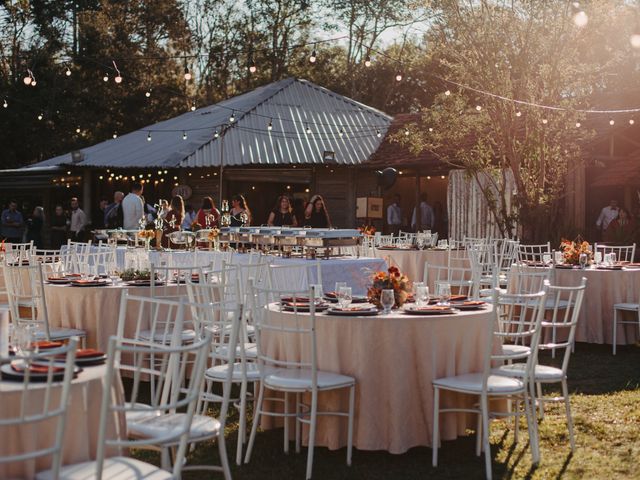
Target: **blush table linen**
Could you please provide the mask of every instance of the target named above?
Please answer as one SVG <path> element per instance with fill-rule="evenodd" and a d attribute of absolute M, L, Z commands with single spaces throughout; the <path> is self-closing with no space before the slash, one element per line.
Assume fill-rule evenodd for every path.
<path fill-rule="evenodd" d="M 85 368 L 72 383 L 69 406 L 63 443 L 62 458 L 63 465 L 93 460 L 96 456 L 101 404 L 104 388 L 104 378 L 106 374 L 106 365 Z M 23 426 L 0 427 L 0 456 L 13 455 L 51 446 L 57 427 L 57 419 Z M 23 383 L 0 380 L 0 418 L 14 418 L 20 415 Z M 34 478 L 37 471 L 45 470 L 51 467 L 51 456 L 32 460 L 0 464 L 0 478 L 18 478 L 29 479 Z M 107 439 L 126 434 L 126 427 L 123 415 L 114 415 L 107 420 Z M 38 395 L 38 383 L 30 387 L 28 408 L 40 408 L 41 399 Z M 122 385 L 119 380 L 116 385 L 111 386 L 113 396 L 123 397 Z M 113 455 L 118 451 L 108 452 Z"/>
<path fill-rule="evenodd" d="M 491 339 L 488 329 L 492 318 L 491 307 L 485 310 L 438 316 L 410 316 L 400 312 L 372 317 L 343 317 L 318 314 L 316 320 L 319 369 L 351 376 L 356 379 L 354 437 L 354 447 L 363 450 L 381 450 L 400 455 L 415 446 L 431 446 L 433 413 L 433 394 L 432 381 L 437 378 L 481 371 L 484 347 Z M 316 444 L 335 450 L 347 445 L 347 423 L 344 417 L 319 416 L 317 427 Z M 476 415 L 451 413 L 442 415 L 440 422 L 442 440 L 450 440 L 465 434 L 466 428 L 476 428 Z M 280 358 L 299 359 L 302 354 L 307 361 L 308 351 L 302 351 L 299 343 L 285 341 L 271 333 L 264 332 L 262 339 L 265 352 Z M 348 388 L 333 392 L 320 392 L 319 397 L 319 410 L 337 410 L 348 411 Z M 441 400 L 441 407 L 462 406 L 469 407 L 474 401 L 473 397 L 446 392 Z M 269 315 L 289 315 L 293 320 L 293 314 L 279 311 L 277 306 L 271 304 Z M 275 426 L 272 419 L 264 416 L 262 423 L 265 428 Z"/>

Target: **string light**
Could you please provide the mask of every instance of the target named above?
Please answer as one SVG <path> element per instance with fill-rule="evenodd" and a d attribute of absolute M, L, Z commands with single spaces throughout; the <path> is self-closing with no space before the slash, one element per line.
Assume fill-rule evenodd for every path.
<path fill-rule="evenodd" d="M 192 74 L 191 74 L 185 60 L 184 73 L 184 80 L 186 81 L 190 81 L 192 78 Z"/>
<path fill-rule="evenodd" d="M 42 112 L 38 114 L 37 118 L 38 120 L 42 120 L 44 116 L 44 115 Z"/>
<path fill-rule="evenodd" d="M 252 55 L 250 55 L 249 58 L 248 64 L 248 68 L 249 72 L 253 74 L 254 73 L 257 71 L 257 67 L 253 59 Z"/>
<path fill-rule="evenodd" d="M 118 136 L 116 132 L 114 132 L 112 136 L 113 139 L 116 139 Z"/>
<path fill-rule="evenodd" d="M 542 123 L 546 125 L 548 122 L 549 121 L 545 118 L 543 118 L 542 121 Z"/>
<path fill-rule="evenodd" d="M 637 48 L 640 49 L 640 34 L 632 34 L 630 38 L 630 42 L 633 48 Z"/>
<path fill-rule="evenodd" d="M 577 27 L 581 28 L 586 26 L 588 22 L 589 21 L 588 16 L 584 11 L 579 11 L 574 15 L 573 20 L 574 23 Z"/>
<path fill-rule="evenodd" d="M 102 79 L 103 79 L 104 82 L 108 82 L 109 81 L 109 77 L 108 73 L 105 73 Z"/>
<path fill-rule="evenodd" d="M 183 140 L 187 140 L 187 134 L 184 130 L 183 132 L 182 137 Z"/>
<path fill-rule="evenodd" d="M 406 135 L 404 136 L 409 136 L 410 134 L 410 133 L 409 129 L 405 128 L 404 134 Z"/>
<path fill-rule="evenodd" d="M 312 52 L 311 56 L 309 58 L 310 63 L 315 63 L 317 59 L 316 52 L 315 48 Z"/>
<path fill-rule="evenodd" d="M 115 82 L 115 83 L 119 84 L 121 83 L 123 79 L 119 70 L 114 60 L 112 62 L 117 73 L 116 77 L 114 78 Z"/>
<path fill-rule="evenodd" d="M 364 62 L 365 67 L 370 67 L 371 65 L 372 64 L 370 55 L 367 55 Z"/>
<path fill-rule="evenodd" d="M 32 71 L 29 69 L 27 69 L 27 74 L 23 79 L 23 81 L 25 85 L 29 85 L 33 82 L 34 78 Z"/>
<path fill-rule="evenodd" d="M 235 121 L 235 111 L 232 111 L 232 113 L 230 117 L 229 116 L 229 121 L 230 123 L 234 123 Z"/>
<path fill-rule="evenodd" d="M 8 108 L 8 103 L 6 97 L 3 102 L 3 106 L 4 108 Z"/>
<path fill-rule="evenodd" d="M 482 110 L 482 106 L 478 105 L 474 108 L 478 111 L 478 112 Z"/>
<path fill-rule="evenodd" d="M 629 122 L 630 125 L 634 125 L 635 122 L 634 119 L 630 119 Z"/>
<path fill-rule="evenodd" d="M 267 126 L 267 130 L 270 131 L 272 131 L 273 128 L 272 121 L 270 120 Z"/>
<path fill-rule="evenodd" d="M 433 132 L 433 128 L 431 127 L 429 127 L 428 131 L 431 132 Z"/>
<path fill-rule="evenodd" d="M 195 111 L 196 109 L 196 105 L 195 100 L 192 104 L 190 109 L 192 110 L 190 111 Z"/>
<path fill-rule="evenodd" d="M 612 119 L 609 120 L 609 125 L 612 126 L 615 124 L 615 121 Z"/>
<path fill-rule="evenodd" d="M 339 137 L 342 138 L 344 134 L 344 132 L 343 128 L 340 128 L 339 133 Z"/>
<path fill-rule="evenodd" d="M 103 175 L 100 175 L 99 178 L 99 180 L 103 180 L 104 176 L 103 178 Z"/>
<path fill-rule="evenodd" d="M 312 133 L 311 132 L 311 130 L 309 126 L 307 124 L 305 131 L 308 134 Z"/>
<path fill-rule="evenodd" d="M 145 93 L 145 97 L 147 98 L 151 97 L 151 90 L 153 89 L 149 88 Z"/>
<path fill-rule="evenodd" d="M 580 122 L 576 122 L 576 128 L 580 128 L 581 127 L 581 123 Z"/>
<path fill-rule="evenodd" d="M 378 130 L 380 129 L 376 130 L 376 136 L 379 138 L 382 136 L 380 130 Z"/>
<path fill-rule="evenodd" d="M 148 132 L 147 139 L 148 142 L 151 142 L 152 137 L 151 136 L 151 132 Z"/>
<path fill-rule="evenodd" d="M 451 95 L 451 91 L 449 90 L 447 90 L 444 92 L 445 96 L 449 96 Z"/>
<path fill-rule="evenodd" d="M 397 82 L 401 82 L 403 78 L 402 74 L 399 72 L 398 72 L 395 77 L 395 79 Z"/>
<path fill-rule="evenodd" d="M 81 131 L 80 127 L 78 126 L 76 129 L 76 133 L 78 133 L 78 135 Z"/>
<path fill-rule="evenodd" d="M 72 73 L 69 67 L 67 66 L 65 73 L 66 76 L 68 77 L 72 75 Z"/>
<path fill-rule="evenodd" d="M 214 138 L 218 138 L 219 137 L 219 133 L 217 129 L 214 133 Z"/>
<path fill-rule="evenodd" d="M 518 117 L 521 117 L 522 113 L 519 111 L 517 111 L 515 115 Z"/>

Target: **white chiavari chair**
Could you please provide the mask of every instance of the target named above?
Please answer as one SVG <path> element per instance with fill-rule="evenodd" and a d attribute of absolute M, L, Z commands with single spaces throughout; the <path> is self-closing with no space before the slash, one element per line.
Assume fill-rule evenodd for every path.
<path fill-rule="evenodd" d="M 527 245 L 521 244 L 518 245 L 518 262 L 534 262 L 538 263 L 543 262 L 543 255 L 552 255 L 551 245 L 549 241 L 545 244 L 531 244 Z"/>
<path fill-rule="evenodd" d="M 29 264 L 30 258 L 34 250 L 33 241 L 26 243 L 5 243 L 4 246 L 5 250 L 4 255 L 6 264 L 13 265 L 18 265 Z"/>
<path fill-rule="evenodd" d="M 494 346 L 503 334 L 499 327 L 498 309 L 494 309 L 491 323 L 487 323 L 487 340 L 484 347 L 482 372 L 465 374 L 433 380 L 434 396 L 434 406 L 432 452 L 432 465 L 437 467 L 439 439 L 439 417 L 441 413 L 460 412 L 476 413 L 478 417 L 476 454 L 480 455 L 483 450 L 485 455 L 485 472 L 488 479 L 492 479 L 492 469 L 489 439 L 489 421 L 491 417 L 516 416 L 516 424 L 521 414 L 519 410 L 511 412 L 491 412 L 489 401 L 499 399 L 522 399 L 524 406 L 524 413 L 527 419 L 533 463 L 537 464 L 540 458 L 533 402 L 535 395 L 535 385 L 531 380 L 536 357 L 532 353 L 536 348 L 540 335 L 541 323 L 544 312 L 545 292 L 528 295 L 520 308 L 510 310 L 508 321 L 518 326 L 518 336 L 529 343 L 533 348 L 527 353 L 523 353 L 520 358 L 524 363 L 524 378 L 514 378 L 497 374 L 492 371 L 492 363 L 506 359 L 502 353 L 494 354 Z M 440 391 L 446 391 L 479 396 L 478 407 L 468 408 L 440 408 Z M 510 294 L 503 294 L 496 288 L 493 293 L 493 304 L 498 305 L 504 302 L 511 303 Z"/>
<path fill-rule="evenodd" d="M 79 273 L 84 275 L 93 277 L 103 275 L 108 275 L 116 271 L 116 265 L 115 250 L 108 247 L 95 247 L 95 250 L 92 251 L 81 256 L 75 254 L 76 262 L 76 269 L 75 273 Z"/>
<path fill-rule="evenodd" d="M 320 259 L 312 262 L 308 261 L 302 261 L 301 263 L 271 264 L 269 267 L 269 288 L 275 290 L 288 291 L 307 292 L 310 286 L 314 284 L 318 285 L 322 285 L 322 272 Z"/>
<path fill-rule="evenodd" d="M 612 339 L 612 352 L 615 356 L 617 352 L 617 334 L 619 325 L 636 325 L 640 330 L 640 302 L 635 303 L 633 302 L 623 302 L 614 304 L 613 309 Z M 627 320 L 619 319 L 619 314 L 621 315 L 625 312 L 630 312 L 635 313 L 635 319 L 631 320 Z"/>
<path fill-rule="evenodd" d="M 33 334 L 36 341 L 46 340 L 53 341 L 67 340 L 73 337 L 81 337 L 83 349 L 86 339 L 86 334 L 85 330 L 50 326 L 45 296 L 43 269 L 42 264 L 35 265 L 13 266 L 5 265 L 4 274 L 11 314 L 11 319 L 14 329 L 28 326 L 33 329 Z"/>
<path fill-rule="evenodd" d="M 12 441 L 4 436 L 3 430 L 18 427 L 37 432 L 38 428 L 53 424 L 55 433 L 47 444 L 47 437 L 39 438 L 37 444 L 32 449 L 8 456 L 0 456 L 0 464 L 20 463 L 45 457 L 51 457 L 51 471 L 56 479 L 61 468 L 64 432 L 67 424 L 67 415 L 71 383 L 75 374 L 75 357 L 78 339 L 72 338 L 66 345 L 60 348 L 46 350 L 33 354 L 16 355 L 11 362 L 12 368 L 25 372 L 20 389 L 20 410 L 10 417 L 0 419 L 0 432 L 7 441 Z M 45 375 L 47 376 L 34 387 L 32 375 Z M 37 372 L 31 373 L 34 368 Z"/>
<path fill-rule="evenodd" d="M 67 265 L 70 261 L 67 254 L 64 254 L 59 250 L 34 249 L 31 254 L 30 260 L 30 264 L 42 264 L 43 266 L 45 275 L 54 274 L 63 274 Z"/>
<path fill-rule="evenodd" d="M 184 296 L 184 287 L 189 279 L 196 275 L 199 275 L 202 269 L 211 269 L 211 265 L 207 264 L 198 266 L 167 266 L 162 263 L 159 265 L 151 264 L 150 273 L 151 282 L 150 295 L 154 298 L 159 298 L 178 299 Z"/>
<path fill-rule="evenodd" d="M 472 269 L 468 268 L 440 266 L 431 266 L 425 261 L 423 280 L 424 284 L 428 286 L 430 290 L 433 294 L 437 294 L 438 286 L 442 284 L 450 284 L 452 295 L 459 295 L 471 298 L 477 298 L 478 294 L 478 286 L 474 282 Z"/>
<path fill-rule="evenodd" d="M 315 286 L 310 287 L 305 296 L 309 304 L 308 312 L 302 312 L 298 309 L 296 299 L 300 298 L 301 291 L 263 289 L 251 284 L 250 303 L 254 316 L 258 341 L 258 364 L 261 378 L 259 395 L 253 420 L 251 434 L 245 458 L 245 464 L 250 461 L 252 450 L 261 416 L 283 417 L 285 421 L 284 436 L 284 451 L 289 452 L 289 418 L 295 418 L 296 422 L 295 434 L 296 452 L 300 451 L 300 424 L 309 424 L 309 434 L 307 458 L 306 479 L 310 479 L 312 473 L 317 415 L 332 415 L 348 417 L 347 464 L 351 465 L 355 391 L 356 382 L 354 378 L 336 373 L 318 370 L 317 353 L 315 303 L 316 297 Z M 318 393 L 325 391 L 349 389 L 349 412 L 318 412 Z M 277 336 L 283 343 L 299 345 L 302 352 L 308 352 L 307 358 L 294 359 L 283 352 L 279 354 L 267 349 L 265 341 L 268 336 Z M 265 387 L 271 391 L 284 393 L 284 398 L 278 400 L 284 404 L 284 414 L 265 409 Z M 266 306 L 269 301 L 275 299 L 283 299 L 288 297 L 293 299 L 293 311 L 283 314 L 279 312 L 272 314 Z M 289 412 L 289 394 L 295 395 L 295 412 Z M 303 405 L 301 396 L 306 393 L 311 395 L 311 405 Z"/>
<path fill-rule="evenodd" d="M 612 253 L 616 255 L 616 262 L 634 262 L 636 245 L 635 242 L 631 245 L 618 246 L 606 245 L 595 243 L 594 246 L 594 254 L 597 252 L 601 252 L 603 259 L 605 254 Z"/>

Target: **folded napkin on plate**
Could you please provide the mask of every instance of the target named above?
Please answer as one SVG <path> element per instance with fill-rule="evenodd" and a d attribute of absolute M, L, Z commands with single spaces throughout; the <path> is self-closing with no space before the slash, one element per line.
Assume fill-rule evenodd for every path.
<path fill-rule="evenodd" d="M 309 298 L 304 296 L 299 296 L 301 297 L 295 296 L 297 297 L 282 297 L 280 300 L 285 303 L 309 303 Z"/>
<path fill-rule="evenodd" d="M 462 301 L 467 299 L 469 297 L 466 295 L 451 295 L 450 300 L 451 301 Z"/>
<path fill-rule="evenodd" d="M 50 349 L 62 347 L 62 342 L 54 341 L 48 341 L 44 340 L 46 341 L 40 341 L 35 343 L 35 346 L 39 349 Z"/>
<path fill-rule="evenodd" d="M 104 354 L 105 353 L 96 349 L 88 348 L 86 349 L 80 349 L 76 351 L 76 358 L 86 358 L 99 356 L 103 356 Z"/>
<path fill-rule="evenodd" d="M 417 311 L 435 311 L 433 310 L 442 311 L 449 310 L 452 308 L 449 306 L 442 306 L 432 305 L 434 306 L 416 307 L 412 308 L 412 310 Z"/>
<path fill-rule="evenodd" d="M 50 370 L 50 366 L 46 364 L 30 364 L 29 367 L 29 372 L 39 374 L 47 374 Z M 13 362 L 10 367 L 15 371 L 21 373 L 25 373 L 26 369 L 24 364 Z M 56 373 L 63 372 L 65 369 L 62 367 L 51 366 L 51 372 Z"/>
<path fill-rule="evenodd" d="M 374 307 L 371 305 L 362 305 L 358 306 L 352 306 L 343 308 L 341 307 L 337 307 L 333 308 L 333 310 L 344 311 L 367 311 L 372 309 Z"/>
<path fill-rule="evenodd" d="M 483 301 L 465 301 L 461 303 L 461 305 L 466 306 L 477 306 L 484 305 L 487 303 Z"/>

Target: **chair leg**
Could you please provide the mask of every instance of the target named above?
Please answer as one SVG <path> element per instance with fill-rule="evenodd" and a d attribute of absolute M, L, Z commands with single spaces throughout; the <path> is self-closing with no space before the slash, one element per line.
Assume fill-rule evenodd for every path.
<path fill-rule="evenodd" d="M 300 453 L 301 449 L 301 427 L 302 423 L 300 422 L 300 418 L 302 418 L 301 397 L 300 393 L 296 393 L 296 413 L 295 436 L 295 444 L 296 442 L 295 449 L 296 453 Z"/>
<path fill-rule="evenodd" d="M 242 454 L 243 446 L 246 440 L 246 409 L 247 387 L 247 382 L 243 381 L 241 384 L 240 399 L 239 424 L 238 431 L 237 447 L 236 456 L 236 463 L 239 467 L 242 463 Z"/>
<path fill-rule="evenodd" d="M 318 396 L 317 390 L 312 392 L 312 396 L 310 418 L 310 426 L 308 446 L 307 464 L 306 473 L 306 480 L 311 479 L 312 473 L 313 462 L 315 441 L 316 427 L 317 421 L 317 394 Z"/>
<path fill-rule="evenodd" d="M 571 412 L 569 394 L 566 379 L 562 379 L 562 389 L 565 405 L 566 414 L 567 418 L 567 425 L 569 433 L 570 443 L 571 448 L 572 452 L 575 451 L 575 441 L 573 428 L 573 424 Z"/>
<path fill-rule="evenodd" d="M 524 398 L 525 413 L 527 417 L 527 421 L 530 444 L 532 455 L 532 462 L 535 466 L 539 463 L 540 457 L 538 435 L 536 416 L 535 396 L 535 387 L 532 381 L 529 381 L 529 390 L 527 393 L 526 387 L 523 394 Z"/>
<path fill-rule="evenodd" d="M 514 418 L 515 422 L 514 429 L 514 442 L 518 444 L 519 438 L 520 416 L 520 402 L 519 400 L 515 400 L 515 414 Z"/>
<path fill-rule="evenodd" d="M 482 442 L 484 450 L 486 476 L 487 480 L 491 480 L 492 476 L 492 462 L 489 438 L 490 433 L 489 426 L 489 412 L 488 399 L 486 395 L 481 395 L 480 404 L 481 402 L 482 430 Z"/>
<path fill-rule="evenodd" d="M 251 455 L 252 449 L 255 439 L 262 409 L 262 405 L 264 396 L 264 385 L 261 381 L 257 404 L 257 408 L 254 410 L 253 417 L 251 434 L 249 440 L 245 457 L 244 464 L 249 463 Z"/>
<path fill-rule="evenodd" d="M 290 420 L 288 416 L 289 412 L 289 408 L 288 401 L 289 399 L 287 391 L 284 394 L 284 436 L 283 445 L 284 453 L 289 453 L 289 422 Z"/>
<path fill-rule="evenodd" d="M 355 398 L 355 384 L 350 389 L 349 405 L 348 428 L 348 434 L 347 457 L 347 465 L 351 467 L 352 460 L 353 438 L 353 424 L 354 420 Z"/>
<path fill-rule="evenodd" d="M 612 340 L 613 346 L 612 344 L 613 355 L 616 355 L 617 331 L 617 309 L 614 308 L 613 325 Z"/>
<path fill-rule="evenodd" d="M 537 400 L 539 415 L 540 419 L 544 419 L 544 399 L 543 399 L 541 383 L 537 381 L 536 385 L 537 393 L 536 402 Z"/>
<path fill-rule="evenodd" d="M 221 430 L 218 436 L 217 440 L 219 453 L 221 464 L 225 480 L 231 480 L 231 475 L 229 463 L 227 455 L 225 439 L 224 432 L 225 431 Z"/>
<path fill-rule="evenodd" d="M 440 392 L 438 387 L 434 387 L 434 414 L 433 421 L 432 444 L 432 466 L 437 467 L 438 456 L 439 434 L 439 394 Z"/>

